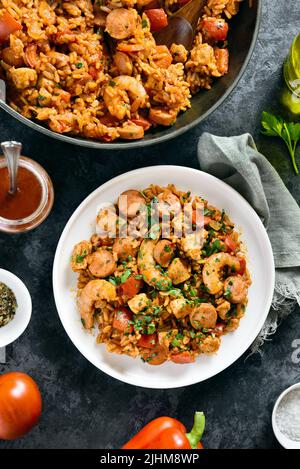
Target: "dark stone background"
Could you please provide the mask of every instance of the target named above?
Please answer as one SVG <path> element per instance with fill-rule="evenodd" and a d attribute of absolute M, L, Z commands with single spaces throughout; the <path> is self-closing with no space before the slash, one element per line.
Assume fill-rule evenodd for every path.
<path fill-rule="evenodd" d="M 24 154 L 38 160 L 48 171 L 54 183 L 56 198 L 53 210 L 46 222 L 36 230 L 20 236 L 0 235 L 0 265 L 13 272 L 26 282 L 33 299 L 33 314 L 29 327 L 19 340 L 7 348 L 7 365 L 0 365 L 0 373 L 15 370 L 27 372 L 37 380 L 43 396 L 44 406 L 41 422 L 27 437 L 15 442 L 0 442 L 0 448 L 118 448 L 139 428 L 153 418 L 162 414 L 177 417 L 190 427 L 194 410 L 204 410 L 207 417 L 207 427 L 203 444 L 209 448 L 279 448 L 272 431 L 271 414 L 275 399 L 284 388 L 300 380 L 300 366 L 292 363 L 292 342 L 300 336 L 300 317 L 298 309 L 282 324 L 278 332 L 263 348 L 263 356 L 255 355 L 245 361 L 246 354 L 221 374 L 201 384 L 175 390 L 149 390 L 130 386 L 114 380 L 98 370 L 79 354 L 68 338 L 58 318 L 52 294 L 51 273 L 54 253 L 61 232 L 72 212 L 87 195 L 104 182 L 121 173 L 144 166 L 160 164 L 178 164 L 197 168 L 196 149 L 198 137 L 204 131 L 228 136 L 248 132 L 253 134 L 260 149 L 271 161 L 296 199 L 300 201 L 300 179 L 294 175 L 283 142 L 262 137 L 259 133 L 260 112 L 273 106 L 281 78 L 281 66 L 291 41 L 298 30 L 300 22 L 300 11 L 294 0 L 263 0 L 263 17 L 258 41 L 252 59 L 242 80 L 226 102 L 203 124 L 173 141 L 158 146 L 126 152 L 99 152 L 61 143 L 30 130 L 0 110 L 0 140 L 14 139 L 24 142 Z"/>

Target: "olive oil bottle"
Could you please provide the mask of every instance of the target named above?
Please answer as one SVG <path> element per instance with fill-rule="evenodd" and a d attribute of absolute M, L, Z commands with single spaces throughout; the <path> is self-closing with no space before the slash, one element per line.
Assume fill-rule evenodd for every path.
<path fill-rule="evenodd" d="M 295 38 L 292 44 L 288 55 L 284 63 L 283 69 L 284 83 L 284 87 L 282 91 L 281 98 L 282 104 L 287 112 L 290 116 L 292 120 L 296 121 L 300 121 L 300 32 Z"/>

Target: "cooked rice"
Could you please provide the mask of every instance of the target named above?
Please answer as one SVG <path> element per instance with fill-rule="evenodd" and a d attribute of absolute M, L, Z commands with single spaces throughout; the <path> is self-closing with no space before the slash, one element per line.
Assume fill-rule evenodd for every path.
<path fill-rule="evenodd" d="M 135 0 L 104 0 L 100 2 L 92 0 L 57 1 L 35 0 L 0 0 L 0 18 L 6 11 L 22 25 L 22 29 L 10 35 L 10 40 L 0 46 L 0 75 L 4 74 L 8 87 L 8 104 L 26 117 L 48 125 L 55 132 L 109 141 L 120 138 L 127 139 L 142 138 L 145 130 L 151 126 L 173 124 L 178 114 L 191 106 L 190 96 L 200 89 L 210 89 L 213 80 L 227 73 L 227 64 L 220 64 L 218 49 L 226 49 L 226 42 L 203 40 L 200 17 L 199 28 L 193 48 L 189 55 L 182 45 L 172 45 L 170 52 L 165 46 L 157 46 L 150 31 L 150 24 L 145 13 L 138 14 L 135 8 L 141 4 Z M 135 30 L 130 38 L 111 42 L 108 51 L 103 35 L 107 13 L 124 7 L 135 14 Z M 208 0 L 203 18 L 230 18 L 238 12 L 240 0 Z M 119 83 L 111 90 L 116 77 L 127 74 L 136 79 L 136 87 L 143 86 L 146 97 L 141 104 L 132 103 L 131 84 L 119 90 Z M 120 72 L 113 57 L 119 47 L 125 47 L 129 70 Z M 105 92 L 108 88 L 114 96 L 113 109 L 127 107 L 127 112 L 114 113 L 105 102 Z M 179 7 L 177 0 L 166 0 L 164 9 L 171 14 Z M 128 46 L 141 48 L 128 53 Z"/>
<path fill-rule="evenodd" d="M 72 269 L 78 273 L 77 293 L 84 327 L 86 324 L 86 317 L 82 310 L 82 296 L 94 280 L 105 278 L 106 282 L 101 286 L 100 296 L 104 297 L 104 289 L 111 284 L 115 286 L 117 297 L 110 299 L 98 298 L 91 302 L 90 317 L 99 330 L 96 340 L 98 344 L 105 344 L 109 352 L 143 358 L 148 364 L 159 364 L 164 361 L 169 360 L 180 363 L 186 359 L 192 361 L 200 354 L 217 353 L 221 343 L 221 336 L 238 328 L 240 320 L 244 314 L 247 303 L 247 290 L 251 283 L 250 275 L 246 267 L 245 249 L 233 224 L 226 213 L 216 208 L 199 196 L 193 196 L 190 192 L 182 191 L 171 184 L 167 188 L 153 185 L 138 193 L 143 196 L 148 212 L 155 209 L 151 208 L 151 202 L 168 201 L 176 202 L 182 210 L 186 206 L 190 215 L 201 205 L 206 219 L 202 233 L 204 242 L 200 246 L 189 245 L 190 234 L 184 224 L 184 238 L 178 238 L 175 233 L 176 220 L 181 218 L 181 212 L 174 212 L 174 207 L 169 206 L 172 222 L 172 229 L 169 237 L 164 239 L 174 252 L 170 254 L 169 266 L 163 268 L 157 259 L 155 268 L 172 281 L 165 290 L 159 283 L 144 276 L 145 265 L 142 239 L 123 238 L 122 240 L 110 238 L 113 234 L 111 226 L 101 236 L 93 234 L 90 241 L 82 241 L 74 247 L 71 262 Z M 244 263 L 243 269 L 239 271 L 226 267 L 220 278 L 224 282 L 230 276 L 229 286 L 236 280 L 242 282 L 246 290 L 244 297 L 237 302 L 223 286 L 216 294 L 211 294 L 207 288 L 207 278 L 203 273 L 208 266 L 207 262 L 215 254 L 222 257 L 225 251 L 230 253 L 230 259 Z M 95 274 L 94 253 L 109 253 L 113 266 L 109 276 L 102 274 L 103 264 L 99 263 L 97 275 Z M 202 311 L 203 316 L 193 322 L 192 315 L 201 306 L 209 309 L 213 308 L 216 317 L 208 327 L 198 324 L 207 312 Z M 180 267 L 175 267 L 175 278 L 171 271 L 174 259 L 178 259 L 189 271 L 188 277 L 179 284 L 176 275 L 180 277 Z M 123 213 L 116 204 L 116 227 L 121 226 L 120 221 Z M 130 294 L 126 283 L 128 279 L 138 283 Z M 103 208 L 97 216 L 97 224 L 105 213 Z M 160 233 L 153 242 L 155 246 L 162 238 Z M 160 225 L 161 229 L 165 218 L 161 211 Z M 127 319 L 122 323 L 124 308 Z M 182 307 L 189 310 L 182 313 Z"/>

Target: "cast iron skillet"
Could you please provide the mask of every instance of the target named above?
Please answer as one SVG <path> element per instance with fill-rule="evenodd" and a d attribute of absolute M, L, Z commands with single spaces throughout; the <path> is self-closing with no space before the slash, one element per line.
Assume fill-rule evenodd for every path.
<path fill-rule="evenodd" d="M 225 76 L 215 81 L 210 91 L 201 91 L 191 99 L 192 107 L 186 112 L 179 115 L 175 124 L 171 127 L 167 128 L 161 127 L 148 131 L 143 139 L 131 142 L 127 141 L 120 141 L 109 143 L 69 136 L 56 133 L 22 116 L 0 99 L 0 107 L 17 119 L 33 129 L 59 140 L 81 146 L 98 149 L 108 149 L 113 150 L 147 146 L 166 141 L 179 135 L 185 132 L 201 122 L 211 114 L 225 99 L 233 90 L 241 78 L 252 55 L 258 34 L 261 14 L 261 0 L 252 0 L 252 6 L 250 9 L 248 0 L 244 0 L 241 5 L 239 14 L 231 21 L 229 39 L 230 63 L 229 73 Z"/>

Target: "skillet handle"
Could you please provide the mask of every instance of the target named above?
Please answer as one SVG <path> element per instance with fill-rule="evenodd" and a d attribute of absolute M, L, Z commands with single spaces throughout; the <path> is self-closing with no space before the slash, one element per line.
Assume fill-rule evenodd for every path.
<path fill-rule="evenodd" d="M 0 79 L 0 100 L 4 102 L 6 102 L 6 86 L 4 80 Z"/>

